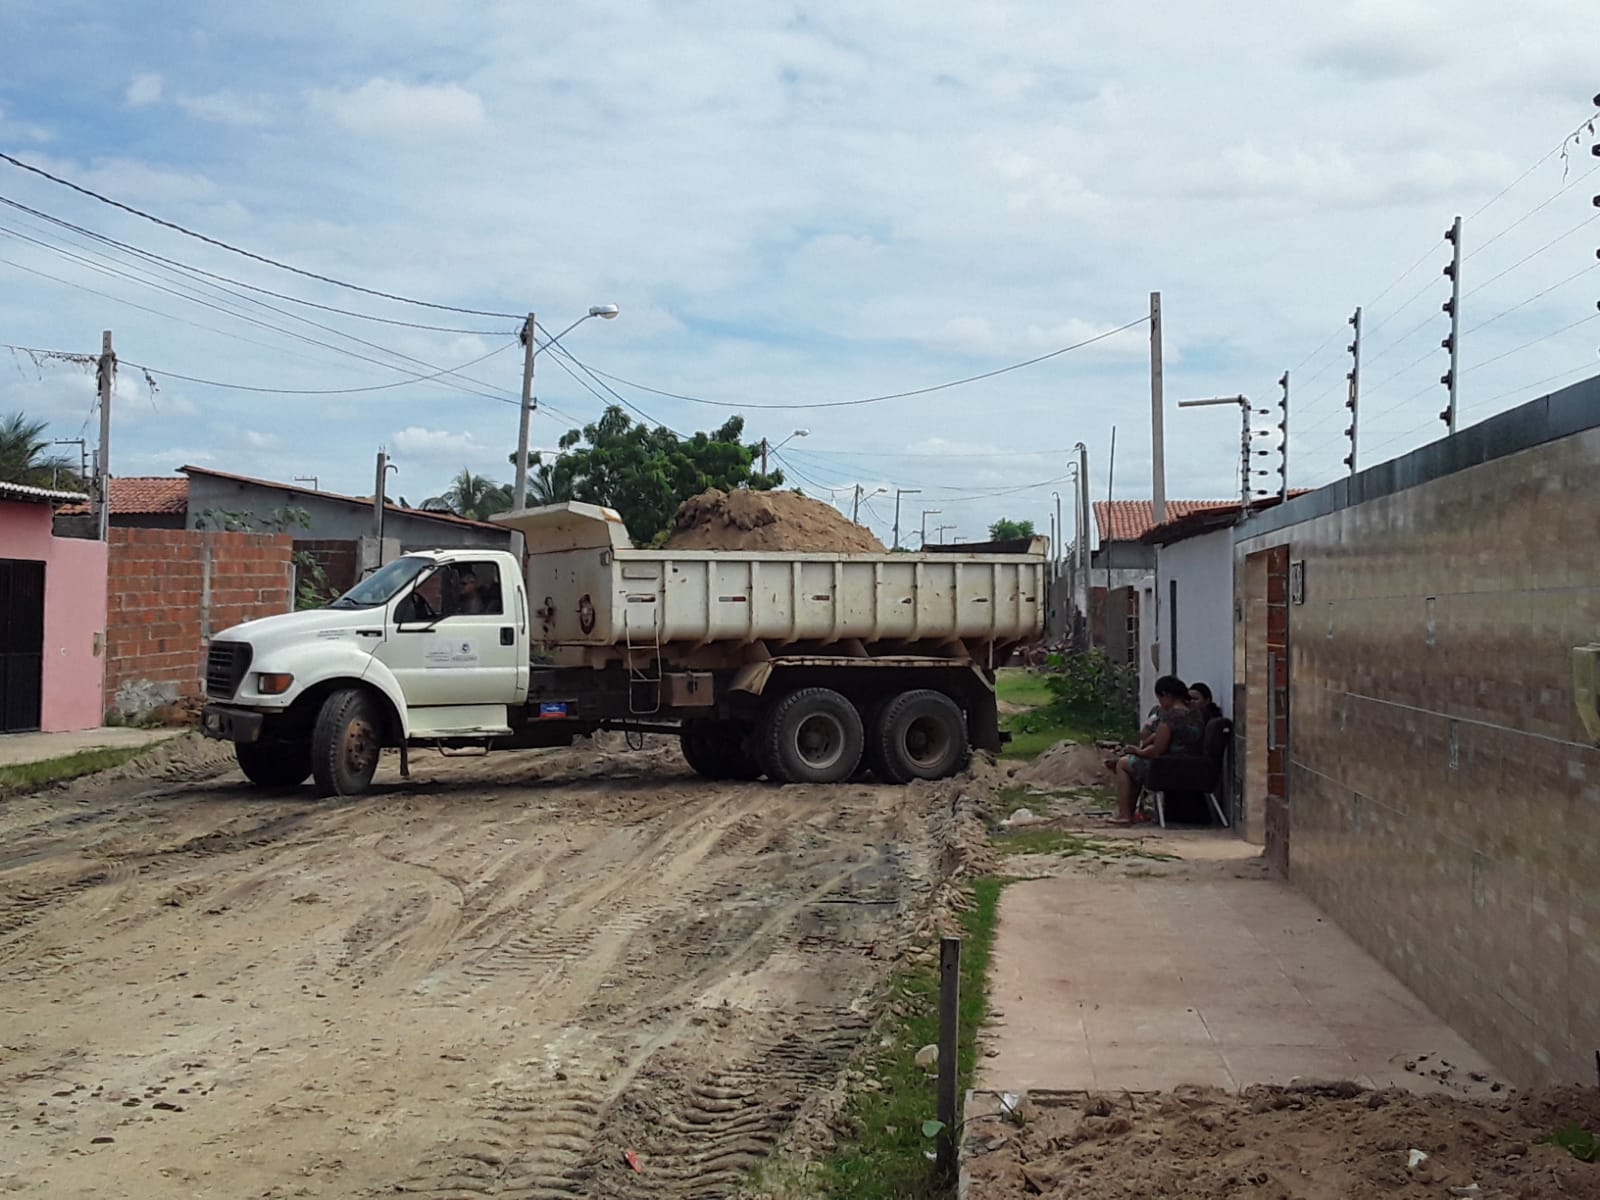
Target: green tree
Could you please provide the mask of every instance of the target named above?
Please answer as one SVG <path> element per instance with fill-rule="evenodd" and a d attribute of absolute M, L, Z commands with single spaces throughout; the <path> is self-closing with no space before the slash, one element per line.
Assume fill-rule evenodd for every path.
<path fill-rule="evenodd" d="M 509 485 L 499 484 L 485 476 L 473 474 L 469 468 L 464 468 L 461 473 L 452 479 L 450 487 L 441 495 L 425 499 L 422 506 L 425 510 L 446 511 L 477 520 L 484 520 L 497 513 L 508 511 L 512 505 L 512 490 Z"/>
<path fill-rule="evenodd" d="M 662 427 L 652 428 L 632 420 L 619 406 L 610 406 L 596 422 L 564 434 L 559 443 L 562 452 L 553 463 L 541 463 L 530 477 L 529 500 L 552 503 L 570 499 L 608 506 L 620 514 L 634 542 L 646 546 L 670 529 L 676 510 L 684 500 L 714 487 L 727 491 L 742 487 L 765 491 L 782 485 L 784 476 L 778 470 L 764 475 L 753 467 L 759 447 L 743 443 L 743 417 L 735 416 L 713 432 L 698 432 L 685 439 Z"/>
<path fill-rule="evenodd" d="M 38 487 L 75 491 L 85 490 L 77 467 L 64 457 L 51 452 L 51 443 L 46 436 L 47 422 L 30 420 L 19 411 L 0 418 L 0 481 Z"/>
<path fill-rule="evenodd" d="M 988 528 L 991 541 L 1001 541 L 1035 537 L 1035 529 L 1032 520 L 1019 521 L 1001 517 Z"/>

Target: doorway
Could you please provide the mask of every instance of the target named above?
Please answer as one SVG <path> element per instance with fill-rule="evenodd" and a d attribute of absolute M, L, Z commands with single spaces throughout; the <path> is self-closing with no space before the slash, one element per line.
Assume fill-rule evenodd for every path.
<path fill-rule="evenodd" d="M 1266 845 L 1267 857 L 1281 875 L 1288 875 L 1290 835 L 1289 756 L 1290 720 L 1289 546 L 1280 546 L 1248 556 L 1246 563 L 1246 666 L 1244 694 L 1243 799 L 1239 819 L 1246 838 Z"/>
<path fill-rule="evenodd" d="M 0 559 L 0 733 L 36 731 L 40 727 L 42 704 L 42 668 L 44 637 L 44 593 L 45 563 L 27 560 Z"/>

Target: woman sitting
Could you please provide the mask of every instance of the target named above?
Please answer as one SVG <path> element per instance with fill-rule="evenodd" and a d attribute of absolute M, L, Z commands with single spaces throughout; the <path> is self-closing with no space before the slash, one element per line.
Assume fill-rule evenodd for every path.
<path fill-rule="evenodd" d="M 1204 682 L 1192 682 L 1189 686 L 1189 706 L 1200 714 L 1202 726 L 1211 720 L 1222 718 L 1223 714 L 1219 706 L 1214 702 L 1212 690 Z"/>
<path fill-rule="evenodd" d="M 1112 824 L 1129 825 L 1133 823 L 1136 802 L 1154 760 L 1168 755 L 1198 753 L 1203 739 L 1204 725 L 1199 713 L 1189 705 L 1189 690 L 1183 681 L 1173 676 L 1164 676 L 1156 681 L 1155 691 L 1160 714 L 1154 734 L 1147 743 L 1137 747 L 1126 747 L 1115 761 L 1114 774 L 1118 797 L 1118 813 Z"/>

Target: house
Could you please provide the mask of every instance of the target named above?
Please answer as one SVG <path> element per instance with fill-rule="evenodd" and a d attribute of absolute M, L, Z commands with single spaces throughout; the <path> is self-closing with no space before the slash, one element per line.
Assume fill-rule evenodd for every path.
<path fill-rule="evenodd" d="M 144 528 L 181 529 L 186 527 L 188 483 L 181 477 L 130 477 L 112 477 L 110 490 L 111 510 L 108 524 L 114 528 Z M 92 508 L 87 501 L 80 499 L 75 503 L 64 505 L 56 510 L 55 531 L 62 536 L 96 537 L 98 533 Z"/>
<path fill-rule="evenodd" d="M 107 596 L 107 546 L 102 542 L 55 536 L 52 529 L 52 504 L 78 500 L 78 494 L 0 482 L 0 733 L 28 731 L 63 732 L 101 726 Z"/>
<path fill-rule="evenodd" d="M 1091 555 L 1089 583 L 1089 619 L 1093 644 L 1117 661 L 1140 669 L 1140 712 L 1149 705 L 1156 673 L 1151 673 L 1154 663 L 1147 652 L 1141 652 L 1141 642 L 1155 626 L 1157 615 L 1152 591 L 1157 562 L 1156 547 L 1141 540 L 1156 524 L 1151 500 L 1096 501 L 1092 507 L 1100 543 Z M 1227 505 L 1226 501 L 1170 500 L 1166 502 L 1167 519 L 1175 520 L 1195 512 Z"/>

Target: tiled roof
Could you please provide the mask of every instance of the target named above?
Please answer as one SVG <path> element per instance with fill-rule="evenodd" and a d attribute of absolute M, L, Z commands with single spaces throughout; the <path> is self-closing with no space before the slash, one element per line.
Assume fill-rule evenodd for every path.
<path fill-rule="evenodd" d="M 4 481 L 0 481 L 0 499 L 4 499 L 25 502 L 41 503 L 64 500 L 75 500 L 79 498 L 80 493 L 41 488 Z"/>
<path fill-rule="evenodd" d="M 180 477 L 130 477 L 113 477 L 111 484 L 111 509 L 113 515 L 187 515 L 188 479 Z M 65 515 L 81 515 L 92 511 L 87 501 L 65 507 L 59 511 Z"/>
<path fill-rule="evenodd" d="M 320 490 L 312 490 L 293 484 L 287 484 L 193 466 L 183 466 L 178 469 L 189 475 L 199 475 L 276 490 L 280 490 L 337 502 L 343 502 L 371 509 L 371 497 L 361 498 Z M 449 513 L 413 508 L 402 508 L 390 502 L 386 506 L 386 511 L 402 513 L 409 517 L 423 518 L 443 523 L 490 530 L 503 535 L 507 532 L 504 526 L 462 517 Z"/>
<path fill-rule="evenodd" d="M 1137 541 L 1155 525 L 1152 500 L 1095 501 L 1093 505 L 1094 516 L 1102 541 Z M 1169 522 L 1201 511 L 1237 508 L 1238 501 L 1196 500 L 1167 500 L 1166 505 L 1166 517 Z"/>

